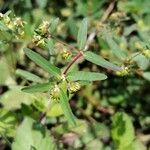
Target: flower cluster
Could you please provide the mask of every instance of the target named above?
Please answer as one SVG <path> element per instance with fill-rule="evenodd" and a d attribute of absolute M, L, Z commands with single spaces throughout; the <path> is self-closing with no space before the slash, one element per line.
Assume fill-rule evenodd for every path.
<path fill-rule="evenodd" d="M 50 91 L 50 95 L 51 99 L 57 102 L 59 102 L 60 96 L 60 87 L 59 87 L 61 83 L 60 84 L 56 84 L 52 87 Z M 69 93 L 72 94 L 78 91 L 79 89 L 80 91 L 81 85 L 80 87 L 80 83 L 76 82 L 67 82 L 67 88 Z M 63 83 L 63 80 L 62 81 Z"/>
<path fill-rule="evenodd" d="M 17 39 L 19 39 L 23 37 L 24 35 L 24 25 L 27 23 L 21 19 L 23 18 L 17 17 L 10 17 L 9 14 L 11 13 L 8 13 L 4 14 L 0 13 L 0 21 L 3 27 L 3 28 L 0 29 L 0 30 L 7 31 L 13 33 L 12 35 Z"/>
<path fill-rule="evenodd" d="M 138 43 L 138 41 L 135 45 L 138 50 L 139 50 L 142 55 L 143 55 L 148 59 L 150 59 L 150 50 L 149 49 L 144 47 L 142 44 L 143 43 Z"/>
<path fill-rule="evenodd" d="M 50 24 L 48 21 L 43 21 L 35 31 L 32 41 L 32 42 L 36 44 L 36 46 L 44 46 L 46 43 L 46 39 L 49 35 L 49 30 L 48 32 Z"/>

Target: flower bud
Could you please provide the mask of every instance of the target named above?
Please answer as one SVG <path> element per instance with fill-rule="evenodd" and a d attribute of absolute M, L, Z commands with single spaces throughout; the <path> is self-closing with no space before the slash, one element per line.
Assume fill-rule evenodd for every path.
<path fill-rule="evenodd" d="M 16 17 L 14 20 L 14 25 L 17 27 L 24 27 L 25 22 L 19 17 Z"/>
<path fill-rule="evenodd" d="M 142 53 L 146 58 L 150 59 L 150 50 L 146 49 L 147 50 L 143 50 Z"/>
<path fill-rule="evenodd" d="M 116 75 L 121 76 L 125 76 L 129 74 L 129 70 L 126 66 L 125 68 L 116 72 Z"/>
<path fill-rule="evenodd" d="M 43 45 L 45 45 L 45 41 L 44 38 L 43 38 L 39 35 L 34 35 L 32 41 L 32 42 L 36 44 L 36 46 Z"/>
<path fill-rule="evenodd" d="M 71 82 L 70 84 L 69 82 L 68 88 L 71 93 L 73 93 L 77 91 L 81 88 L 80 84 L 77 82 Z"/>
<path fill-rule="evenodd" d="M 60 95 L 60 90 L 58 86 L 59 85 L 55 85 L 54 88 L 51 89 L 50 94 L 51 98 L 54 100 L 58 100 Z"/>
<path fill-rule="evenodd" d="M 64 49 L 62 53 L 61 54 L 61 55 L 64 60 L 68 59 L 71 55 L 71 52 L 65 49 Z"/>
<path fill-rule="evenodd" d="M 48 32 L 49 24 L 49 22 L 47 21 L 43 21 L 43 23 L 38 27 L 40 28 L 38 28 L 40 33 L 44 35 L 45 34 Z"/>

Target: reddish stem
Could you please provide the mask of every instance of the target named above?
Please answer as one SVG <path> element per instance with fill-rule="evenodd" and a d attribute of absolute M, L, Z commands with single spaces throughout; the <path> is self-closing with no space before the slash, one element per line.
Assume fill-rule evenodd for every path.
<path fill-rule="evenodd" d="M 72 65 L 82 56 L 83 56 L 83 53 L 81 51 L 78 53 L 77 54 L 73 59 L 68 65 L 64 71 L 63 74 L 66 74 Z"/>

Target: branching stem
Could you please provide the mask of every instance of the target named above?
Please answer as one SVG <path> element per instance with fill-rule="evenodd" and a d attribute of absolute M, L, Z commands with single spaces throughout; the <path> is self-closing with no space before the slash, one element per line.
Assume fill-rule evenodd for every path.
<path fill-rule="evenodd" d="M 81 57 L 83 56 L 83 52 L 79 51 L 77 54 L 68 65 L 64 71 L 63 74 L 66 75 L 71 66 Z"/>

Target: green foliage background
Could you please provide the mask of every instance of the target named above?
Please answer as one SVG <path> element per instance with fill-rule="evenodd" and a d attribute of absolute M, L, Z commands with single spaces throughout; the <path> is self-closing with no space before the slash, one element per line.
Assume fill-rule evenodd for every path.
<path fill-rule="evenodd" d="M 67 149 L 82 149 L 89 150 L 93 149 L 100 150 L 150 150 L 150 65 L 149 61 L 150 57 L 150 4 L 149 0 L 119 0 L 115 2 L 115 7 L 103 25 L 99 24 L 100 20 L 105 13 L 111 1 L 109 0 L 63 0 L 59 1 L 53 0 L 10 0 L 0 0 L 0 12 L 5 13 L 11 10 L 10 17 L 19 16 L 26 21 L 24 32 L 24 37 L 18 39 L 11 33 L 5 30 L 6 27 L 0 22 L 0 139 L 0 149 L 25 150 L 36 149 L 34 150 Z M 71 61 L 71 59 L 65 60 L 61 57 L 63 49 L 62 47 L 54 48 L 56 43 L 52 40 L 46 41 L 46 44 L 35 45 L 31 42 L 35 31 L 44 19 L 49 21 L 58 17 L 60 20 L 58 24 L 51 27 L 54 36 L 70 45 L 83 49 L 86 41 L 84 34 L 86 34 L 86 23 L 88 26 L 88 35 L 97 28 L 100 29 L 93 43 L 90 45 L 89 50 L 84 56 L 89 61 L 81 60 L 71 68 L 75 72 L 78 70 L 104 73 L 107 75 L 107 79 L 103 81 L 95 81 L 89 84 L 85 82 L 79 91 L 70 96 L 70 105 L 74 115 L 76 116 L 77 123 L 76 127 L 70 127 L 66 121 L 72 121 L 70 117 L 66 119 L 63 114 L 62 109 L 58 103 L 53 102 L 51 107 L 47 113 L 46 120 L 44 120 L 44 125 L 40 124 L 38 120 L 41 114 L 47 111 L 49 93 L 44 93 L 52 87 L 47 83 L 33 90 L 43 90 L 42 92 L 33 93 L 32 87 L 28 90 L 28 94 L 20 90 L 25 86 L 32 85 L 36 83 L 54 82 L 54 78 L 50 76 L 38 66 L 27 58 L 28 54 L 22 50 L 26 47 L 32 49 L 50 61 L 43 63 L 49 66 L 49 62 L 61 68 Z M 116 69 L 116 66 L 106 63 L 99 65 L 100 58 L 104 58 L 120 67 L 125 66 L 129 67 L 129 73 L 127 69 L 121 74 L 114 72 L 110 68 Z M 93 81 L 94 76 L 85 76 L 80 73 L 70 74 L 69 79 L 74 80 L 79 77 L 83 79 L 83 77 L 88 78 L 89 81 Z M 61 102 L 64 102 L 66 96 L 61 90 Z M 128 60 L 132 59 L 134 63 L 128 65 Z M 54 69 L 53 75 L 55 75 L 57 68 L 52 68 L 51 73 Z M 66 46 L 71 52 L 73 57 L 75 52 Z M 102 77 L 95 74 L 95 78 Z M 31 72 L 31 73 L 21 71 L 24 70 Z M 122 16 L 117 15 L 118 11 Z M 91 54 L 91 51 L 98 55 Z M 144 50 L 147 50 L 146 55 Z M 36 76 L 30 73 L 36 74 Z"/>

